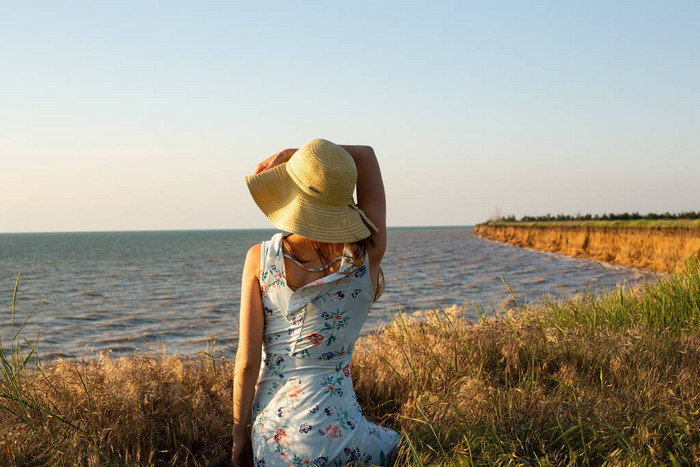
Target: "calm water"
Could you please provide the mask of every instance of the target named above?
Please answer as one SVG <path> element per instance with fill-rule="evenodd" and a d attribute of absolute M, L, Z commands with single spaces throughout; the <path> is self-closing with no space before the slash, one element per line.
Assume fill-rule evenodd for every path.
<path fill-rule="evenodd" d="M 14 321 L 21 322 L 33 311 L 21 335 L 33 341 L 40 331 L 39 351 L 43 355 L 87 356 L 91 351 L 111 350 L 115 354 L 125 354 L 134 350 L 165 347 L 167 352 L 191 354 L 206 350 L 208 341 L 225 353 L 232 353 L 236 339 L 239 280 L 246 251 L 252 245 L 273 236 L 273 230 L 231 230 L 221 231 L 120 232 L 100 233 L 0 234 L 0 336 L 5 347 L 10 340 L 12 295 L 17 272 L 22 271 Z M 387 282 L 385 294 L 376 304 L 365 325 L 364 333 L 376 328 L 389 317 L 389 310 L 410 312 L 475 302 L 482 305 L 498 304 L 510 297 L 501 277 L 515 290 L 519 300 L 534 301 L 547 294 L 557 297 L 571 296 L 585 290 L 637 279 L 641 276 L 636 270 L 565 257 L 507 246 L 473 237 L 471 227 L 458 228 L 389 228 L 389 245 L 383 266 Z"/>

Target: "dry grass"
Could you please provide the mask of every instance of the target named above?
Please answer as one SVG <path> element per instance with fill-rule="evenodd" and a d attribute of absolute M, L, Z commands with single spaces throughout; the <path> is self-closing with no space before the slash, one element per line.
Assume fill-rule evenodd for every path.
<path fill-rule="evenodd" d="M 404 432 L 407 442 L 401 459 L 405 464 L 480 465 L 691 465 L 700 464 L 700 273 L 698 260 L 690 260 L 686 272 L 660 278 L 658 283 L 588 295 L 559 303 L 551 301 L 542 307 L 517 310 L 472 324 L 456 316 L 465 310 L 446 310 L 411 321 L 398 316 L 385 332 L 366 339 L 355 353 L 355 387 L 366 414 Z"/>
<path fill-rule="evenodd" d="M 700 375 L 700 337 L 697 332 L 662 338 L 642 325 L 619 334 L 605 329 L 594 331 L 557 327 L 543 310 L 532 310 L 518 317 L 501 317 L 470 326 L 440 313 L 424 322 L 395 322 L 383 336 L 374 336 L 356 351 L 356 389 L 367 416 L 404 431 L 416 452 L 406 448 L 402 459 L 406 464 L 435 463 L 445 464 L 588 465 L 672 464 L 675 458 L 681 466 L 700 462 Z"/>
<path fill-rule="evenodd" d="M 231 424 L 232 362 L 214 361 L 208 357 L 186 358 L 139 355 L 117 359 L 103 357 L 88 361 L 56 361 L 45 364 L 37 371 L 25 371 L 21 379 L 24 400 L 34 402 L 28 404 L 5 397 L 4 405 L 18 416 L 13 416 L 9 410 L 0 413 L 0 426 L 2 431 L 0 459 L 6 454 L 9 465 L 172 465 L 219 464 L 227 462 L 230 457 Z"/>
<path fill-rule="evenodd" d="M 683 273 L 662 278 L 660 283 L 625 292 L 617 290 L 531 309 L 516 310 L 473 323 L 463 318 L 466 310 L 452 309 L 425 313 L 420 319 L 397 316 L 384 332 L 362 339 L 356 347 L 353 371 L 357 395 L 367 417 L 398 430 L 405 435 L 399 465 L 659 465 L 691 465 L 700 463 L 700 273 L 696 262 Z M 15 341 L 3 351 L 0 391 L 0 465 L 227 465 L 230 451 L 232 361 L 203 355 L 191 358 L 140 355 L 118 359 L 103 357 L 88 361 L 35 361 L 27 343 L 21 349 Z"/>

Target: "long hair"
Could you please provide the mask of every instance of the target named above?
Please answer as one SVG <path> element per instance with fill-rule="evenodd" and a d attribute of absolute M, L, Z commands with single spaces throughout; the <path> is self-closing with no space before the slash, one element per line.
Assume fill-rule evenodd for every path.
<path fill-rule="evenodd" d="M 330 257 L 337 248 L 337 244 L 320 242 L 309 239 L 305 237 L 301 237 L 306 244 L 314 250 L 322 265 L 324 274 L 327 276 L 330 272 L 328 268 L 331 258 Z M 343 244 L 343 250 L 348 250 L 351 256 L 350 260 L 355 268 L 343 274 L 352 274 L 364 264 L 367 248 L 367 239 L 363 239 L 355 242 Z M 378 272 L 377 284 L 373 284 L 374 292 L 373 300 L 375 301 L 383 294 L 385 287 L 385 280 L 383 271 L 380 265 Z M 294 256 L 293 248 L 284 235 L 283 240 L 283 246 Z"/>

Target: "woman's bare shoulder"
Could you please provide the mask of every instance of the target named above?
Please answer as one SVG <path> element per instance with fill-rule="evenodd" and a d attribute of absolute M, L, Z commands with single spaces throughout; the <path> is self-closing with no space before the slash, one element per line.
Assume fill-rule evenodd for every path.
<path fill-rule="evenodd" d="M 256 277 L 260 275 L 261 269 L 261 261 L 262 243 L 258 243 L 249 248 L 245 259 L 244 274 L 247 273 L 252 274 Z"/>
<path fill-rule="evenodd" d="M 259 255 L 261 252 L 262 247 L 262 243 L 258 243 L 250 247 L 248 251 L 246 256 L 248 257 L 252 255 Z"/>

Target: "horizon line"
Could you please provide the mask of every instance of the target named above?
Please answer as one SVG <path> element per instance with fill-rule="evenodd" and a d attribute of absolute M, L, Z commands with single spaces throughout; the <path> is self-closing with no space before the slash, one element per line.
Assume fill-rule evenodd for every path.
<path fill-rule="evenodd" d="M 170 229 L 134 229 L 112 230 L 67 230 L 45 231 L 28 231 L 6 232 L 0 232 L 0 235 L 37 234 L 55 234 L 100 233 L 148 233 L 171 232 L 199 232 L 242 231 L 283 231 L 272 227 L 253 227 L 249 228 L 202 228 Z M 387 229 L 418 228 L 462 228 L 473 227 L 477 224 L 455 224 L 451 225 L 399 225 L 387 226 Z"/>

